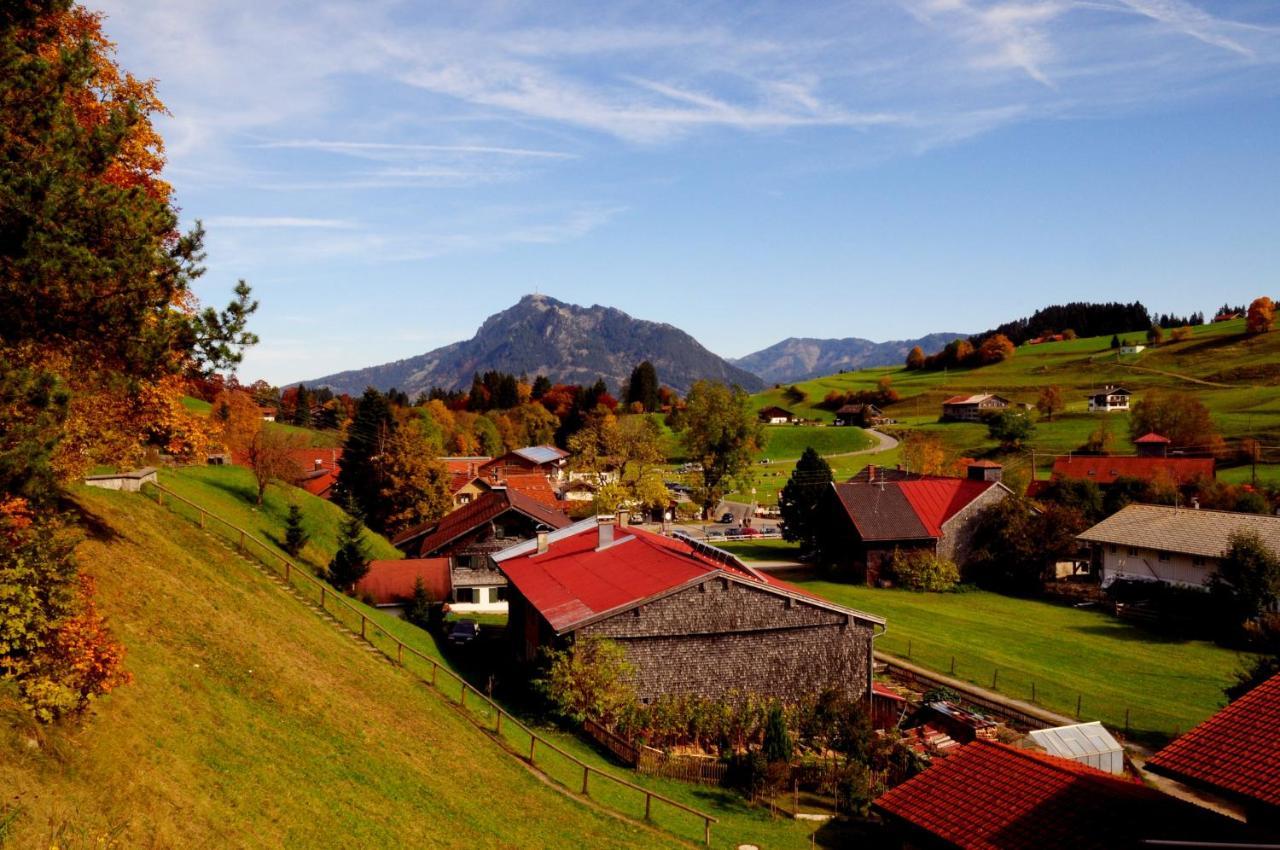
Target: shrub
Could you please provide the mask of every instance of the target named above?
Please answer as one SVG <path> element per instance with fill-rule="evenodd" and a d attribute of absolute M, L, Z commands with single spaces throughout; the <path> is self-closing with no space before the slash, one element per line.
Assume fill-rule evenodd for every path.
<path fill-rule="evenodd" d="M 546 677 L 540 682 L 540 686 L 564 716 L 579 723 L 589 718 L 609 726 L 637 701 L 632 680 L 635 669 L 626 658 L 625 651 L 618 643 L 600 638 L 586 638 L 576 642 L 569 649 L 548 652 L 549 665 Z"/>
<path fill-rule="evenodd" d="M 789 763 L 793 753 L 793 743 L 782 708 L 779 704 L 775 703 L 770 708 L 765 727 L 762 751 L 767 762 L 771 764 L 780 762 Z"/>
<path fill-rule="evenodd" d="M 889 567 L 896 583 L 903 588 L 916 591 L 941 592 L 951 590 L 960 580 L 959 570 L 954 562 L 925 549 L 906 550 L 896 550 Z"/>
<path fill-rule="evenodd" d="M 768 762 L 760 751 L 754 750 L 731 755 L 727 760 L 724 781 L 725 786 L 738 790 L 753 801 L 768 785 Z"/>

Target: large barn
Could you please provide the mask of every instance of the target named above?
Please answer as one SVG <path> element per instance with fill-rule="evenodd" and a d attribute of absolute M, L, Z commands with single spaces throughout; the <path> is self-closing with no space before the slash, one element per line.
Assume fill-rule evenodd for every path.
<path fill-rule="evenodd" d="M 735 691 L 791 700 L 833 687 L 854 698 L 870 695 L 873 639 L 884 627 L 884 619 L 828 602 L 743 564 L 734 556 L 686 537 L 671 538 L 626 525 L 625 514 L 616 526 L 612 519 L 589 519 L 494 554 L 493 559 L 509 581 L 509 634 L 518 660 L 533 662 L 543 648 L 559 648 L 581 637 L 600 636 L 620 643 L 634 667 L 637 694 L 643 700 L 680 692 L 716 697 Z"/>

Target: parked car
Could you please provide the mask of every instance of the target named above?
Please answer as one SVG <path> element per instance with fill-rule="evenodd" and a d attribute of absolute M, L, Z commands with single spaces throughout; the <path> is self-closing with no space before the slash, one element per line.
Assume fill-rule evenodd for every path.
<path fill-rule="evenodd" d="M 705 533 L 705 538 L 722 538 L 726 535 L 724 532 L 718 529 L 708 529 Z"/>
<path fill-rule="evenodd" d="M 447 637 L 449 644 L 455 646 L 462 646 L 470 643 L 478 637 L 480 626 L 474 619 L 460 619 L 454 623 Z"/>
<path fill-rule="evenodd" d="M 760 530 L 750 526 L 745 526 L 738 530 L 739 536 L 743 536 L 752 537 L 760 535 L 762 533 Z"/>
<path fill-rule="evenodd" d="M 735 515 L 731 512 L 726 512 L 719 518 L 718 522 L 722 524 L 732 524 L 735 520 Z"/>
<path fill-rule="evenodd" d="M 772 535 L 778 533 L 778 528 L 770 526 L 768 527 L 764 527 L 759 530 L 760 533 L 767 535 Z"/>

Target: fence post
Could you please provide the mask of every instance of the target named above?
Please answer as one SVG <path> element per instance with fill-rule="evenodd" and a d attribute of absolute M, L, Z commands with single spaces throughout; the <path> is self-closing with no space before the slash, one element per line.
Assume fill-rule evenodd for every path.
<path fill-rule="evenodd" d="M 993 690 L 997 689 L 998 683 L 998 668 L 995 668 L 993 672 L 993 677 L 992 688 Z"/>
<path fill-rule="evenodd" d="M 403 667 L 403 650 L 404 646 L 402 642 L 397 641 L 397 664 Z"/>
<path fill-rule="evenodd" d="M 711 845 L 711 820 L 707 817 L 704 821 L 704 840 L 705 846 L 710 847 Z"/>
<path fill-rule="evenodd" d="M 496 711 L 496 723 L 495 734 L 500 737 L 502 730 L 502 724 L 503 712 L 499 707 Z"/>
<path fill-rule="evenodd" d="M 529 749 L 529 763 L 534 763 L 535 750 L 537 739 L 534 734 L 530 733 L 531 737 Z"/>
<path fill-rule="evenodd" d="M 361 614 L 361 630 L 360 634 L 362 639 L 366 639 L 366 627 L 367 619 L 365 615 Z"/>
<path fill-rule="evenodd" d="M 326 591 L 325 587 L 321 584 L 320 589 L 321 593 L 320 598 L 320 606 L 323 610 L 325 609 Z"/>
<path fill-rule="evenodd" d="M 205 527 L 205 511 L 200 509 L 199 514 L 199 527 L 204 530 Z"/>
<path fill-rule="evenodd" d="M 159 506 L 163 506 L 163 490 L 157 489 L 157 503 Z"/>
<path fill-rule="evenodd" d="M 1082 694 L 1078 694 L 1077 701 L 1076 714 L 1076 718 L 1078 721 L 1081 717 Z"/>
<path fill-rule="evenodd" d="M 438 665 L 432 660 L 431 677 L 431 684 L 433 687 L 436 686 L 436 682 Z"/>
<path fill-rule="evenodd" d="M 954 654 L 951 658 L 950 674 L 954 676 L 956 671 L 956 666 L 955 657 Z"/>
<path fill-rule="evenodd" d="M 467 687 L 464 682 L 461 689 L 461 694 L 460 701 L 461 707 L 465 709 L 466 705 L 466 699 Z"/>
<path fill-rule="evenodd" d="M 582 795 L 589 796 L 588 791 L 589 767 L 583 764 Z"/>
<path fill-rule="evenodd" d="M 1031 701 L 1033 704 L 1036 703 L 1037 698 L 1036 693 L 1036 685 L 1034 681 L 1031 684 Z"/>
<path fill-rule="evenodd" d="M 239 547 L 242 553 L 245 549 L 245 532 L 242 530 L 240 530 L 239 537 Z"/>
<path fill-rule="evenodd" d="M 651 819 L 651 808 L 652 794 L 646 791 L 645 796 L 645 813 L 644 817 L 646 821 Z"/>
<path fill-rule="evenodd" d="M 291 566 L 290 562 L 286 559 L 282 559 L 284 563 L 285 569 L 285 576 L 286 582 L 291 582 Z"/>

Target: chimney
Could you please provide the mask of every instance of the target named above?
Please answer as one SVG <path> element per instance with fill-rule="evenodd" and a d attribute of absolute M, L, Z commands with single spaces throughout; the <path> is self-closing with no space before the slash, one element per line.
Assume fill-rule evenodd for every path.
<path fill-rule="evenodd" d="M 539 529 L 536 533 L 536 554 L 543 554 L 547 552 L 549 547 L 548 537 L 550 533 L 545 529 Z"/>
<path fill-rule="evenodd" d="M 992 482 L 998 482 L 1002 480 L 1002 465 L 987 461 L 980 461 L 970 464 L 967 468 L 967 476 L 969 480 Z"/>
<path fill-rule="evenodd" d="M 323 459 L 316 459 L 314 463 L 314 469 L 318 470 L 323 468 Z"/>
<path fill-rule="evenodd" d="M 598 543 L 597 550 L 604 549 L 612 545 L 614 541 L 614 524 L 615 520 L 613 516 L 597 516 L 598 534 Z"/>
<path fill-rule="evenodd" d="M 872 482 L 875 480 L 875 476 L 877 469 L 876 464 L 868 464 L 867 466 L 868 482 Z"/>
<path fill-rule="evenodd" d="M 624 509 L 617 512 L 617 524 L 620 530 L 621 529 L 629 528 L 630 512 Z"/>

